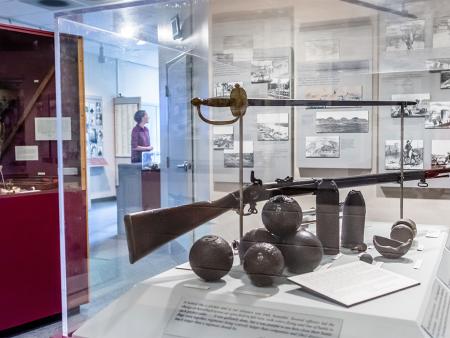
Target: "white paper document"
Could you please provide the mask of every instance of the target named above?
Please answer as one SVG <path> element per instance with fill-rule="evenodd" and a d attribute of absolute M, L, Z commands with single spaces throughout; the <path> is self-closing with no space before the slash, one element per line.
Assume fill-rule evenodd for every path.
<path fill-rule="evenodd" d="M 358 261 L 351 263 L 288 278 L 293 282 L 299 285 L 305 290 L 321 296 L 335 302 L 348 307 L 388 294 L 420 284 L 419 282 L 390 271 L 362 262 Z"/>
<path fill-rule="evenodd" d="M 57 121 L 56 117 L 35 117 L 35 141 L 56 140 L 57 138 Z M 71 140 L 71 117 L 62 117 L 62 134 L 63 140 Z"/>
<path fill-rule="evenodd" d="M 423 329 L 433 338 L 446 338 L 450 337 L 450 290 L 444 286 L 439 281 L 435 280 L 424 317 L 421 324 Z"/>
<path fill-rule="evenodd" d="M 297 337 L 320 338 L 339 338 L 342 326 L 342 319 L 283 311 L 266 308 L 198 299 L 182 298 L 173 313 L 165 329 L 164 333 L 171 336 L 193 338 L 229 337 L 264 338 L 290 338 Z"/>
<path fill-rule="evenodd" d="M 444 249 L 441 260 L 437 275 L 440 280 L 450 289 L 450 251 L 446 249 Z"/>
<path fill-rule="evenodd" d="M 36 161 L 39 159 L 38 156 L 38 146 L 15 146 L 15 160 L 18 161 Z"/>

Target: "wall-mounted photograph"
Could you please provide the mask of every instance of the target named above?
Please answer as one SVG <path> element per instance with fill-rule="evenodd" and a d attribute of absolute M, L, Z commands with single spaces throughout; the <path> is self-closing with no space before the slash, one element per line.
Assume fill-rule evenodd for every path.
<path fill-rule="evenodd" d="M 315 124 L 317 133 L 369 133 L 369 122 L 368 111 L 321 111 L 316 113 L 316 117 Z"/>
<path fill-rule="evenodd" d="M 433 169 L 438 168 L 444 168 L 449 167 L 450 163 L 450 140 L 432 140 L 432 146 L 431 165 Z"/>
<path fill-rule="evenodd" d="M 270 114 L 257 114 L 257 141 L 289 141 L 289 113 L 272 113 Z"/>
<path fill-rule="evenodd" d="M 224 168 L 239 168 L 239 142 L 235 140 L 234 144 L 233 149 L 224 149 Z M 243 168 L 254 168 L 254 160 L 253 141 L 243 141 Z"/>
<path fill-rule="evenodd" d="M 424 93 L 420 94 L 400 94 L 392 95 L 392 101 L 415 101 L 418 103 L 413 106 L 409 106 L 405 107 L 405 117 L 425 117 L 428 113 L 430 105 L 430 93 Z M 401 110 L 400 106 L 393 106 L 391 109 L 391 117 L 395 118 L 399 118 L 401 115 Z"/>
<path fill-rule="evenodd" d="M 307 88 L 305 92 L 305 99 L 310 100 L 362 100 L 363 96 L 363 86 L 341 86 L 337 87 L 329 86 L 313 86 Z"/>
<path fill-rule="evenodd" d="M 450 70 L 450 59 L 448 58 L 444 58 L 440 59 L 432 59 L 426 60 L 426 69 L 430 72 L 438 72 L 448 70 Z"/>
<path fill-rule="evenodd" d="M 311 136 L 306 138 L 305 149 L 305 158 L 340 158 L 340 136 Z"/>
<path fill-rule="evenodd" d="M 450 102 L 431 102 L 429 111 L 425 119 L 425 128 L 428 129 L 441 129 L 441 128 L 445 129 L 450 128 Z"/>
<path fill-rule="evenodd" d="M 443 71 L 445 72 L 441 72 L 440 83 L 440 88 L 443 89 L 450 89 L 450 71 Z"/>
<path fill-rule="evenodd" d="M 213 126 L 213 150 L 233 149 L 234 141 L 234 133 L 233 126 Z"/>
<path fill-rule="evenodd" d="M 395 51 L 418 50 L 425 48 L 425 20 L 414 20 L 412 21 L 406 21 L 401 23 L 397 23 L 391 24 L 386 26 L 386 52 Z"/>
<path fill-rule="evenodd" d="M 235 82 L 217 82 L 215 85 L 215 96 L 222 96 L 229 97 L 232 89 L 235 87 L 235 84 L 239 84 L 242 88 L 243 86 L 243 82 L 237 81 L 233 81 Z"/>
<path fill-rule="evenodd" d="M 320 40 L 305 41 L 304 45 L 305 55 L 305 61 L 325 61 L 338 60 L 340 57 L 339 40 L 331 39 L 322 39 Z"/>
<path fill-rule="evenodd" d="M 450 17 L 442 17 L 440 18 L 435 18 L 434 22 L 433 33 L 433 48 L 438 48 L 449 47 L 450 45 Z"/>
<path fill-rule="evenodd" d="M 290 83 L 289 62 L 289 58 L 286 56 L 277 56 L 271 57 L 267 55 L 262 55 L 264 56 L 256 57 L 252 60 L 251 69 L 251 83 L 256 84 L 267 83 L 268 96 L 278 98 L 290 98 Z"/>
<path fill-rule="evenodd" d="M 423 155 L 424 153 L 423 140 L 411 140 L 409 139 L 404 141 L 403 156 L 403 163 L 405 169 L 423 169 Z M 385 169 L 390 170 L 396 170 L 400 169 L 401 147 L 400 140 L 386 140 L 385 147 Z"/>

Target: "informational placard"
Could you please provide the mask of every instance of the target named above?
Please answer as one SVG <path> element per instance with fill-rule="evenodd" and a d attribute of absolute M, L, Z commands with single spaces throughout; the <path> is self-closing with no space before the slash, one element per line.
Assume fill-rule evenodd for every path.
<path fill-rule="evenodd" d="M 16 146 L 15 149 L 15 160 L 18 161 L 37 161 L 38 159 L 38 146 Z"/>
<path fill-rule="evenodd" d="M 35 140 L 38 141 L 57 140 L 57 121 L 56 117 L 35 117 Z M 71 117 L 62 117 L 62 136 L 63 140 L 71 140 Z"/>
<path fill-rule="evenodd" d="M 248 306 L 236 304 L 195 299 L 182 298 L 165 329 L 165 334 L 181 337 L 198 338 L 223 337 L 235 337 L 258 338 L 264 337 L 279 338 L 305 337 L 312 338 L 339 338 L 342 325 L 341 319 L 298 313 L 293 313 L 265 308 Z"/>
<path fill-rule="evenodd" d="M 348 307 L 382 296 L 414 286 L 421 284 L 414 280 L 393 272 L 359 261 L 342 265 L 324 270 L 317 271 L 289 278 L 293 282 L 300 285 L 305 291 L 310 291 L 323 297 Z M 377 285 L 376 289 L 373 285 Z"/>
<path fill-rule="evenodd" d="M 443 283 L 450 289 L 450 252 L 448 249 L 444 249 L 441 260 L 439 268 L 437 275 L 438 277 L 441 281 Z"/>
<path fill-rule="evenodd" d="M 433 338 L 448 338 L 450 335 L 450 290 L 443 285 L 437 280 L 435 279 L 425 314 L 421 324 L 423 329 Z"/>

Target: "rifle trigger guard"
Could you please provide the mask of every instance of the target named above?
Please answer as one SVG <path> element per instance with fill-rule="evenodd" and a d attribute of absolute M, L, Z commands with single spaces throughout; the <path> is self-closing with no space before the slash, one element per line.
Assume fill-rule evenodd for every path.
<path fill-rule="evenodd" d="M 419 186 L 417 187 L 425 188 L 429 186 L 429 185 L 426 181 L 426 179 L 420 179 L 420 180 L 417 185 Z"/>

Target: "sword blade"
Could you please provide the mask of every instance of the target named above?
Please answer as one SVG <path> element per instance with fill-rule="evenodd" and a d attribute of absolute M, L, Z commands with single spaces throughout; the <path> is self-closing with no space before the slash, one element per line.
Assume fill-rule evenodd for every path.
<path fill-rule="evenodd" d="M 294 106 L 313 107 L 317 108 L 322 107 L 351 107 L 374 106 L 399 106 L 403 105 L 407 106 L 416 105 L 418 102 L 410 101 L 367 101 L 345 100 L 307 100 L 285 99 L 271 99 L 249 98 L 248 101 L 248 106 L 283 106 L 290 107 Z"/>

